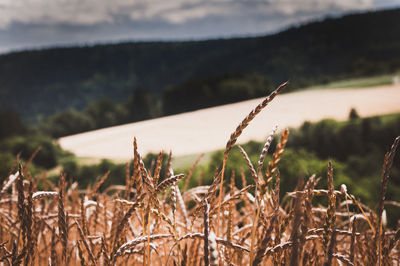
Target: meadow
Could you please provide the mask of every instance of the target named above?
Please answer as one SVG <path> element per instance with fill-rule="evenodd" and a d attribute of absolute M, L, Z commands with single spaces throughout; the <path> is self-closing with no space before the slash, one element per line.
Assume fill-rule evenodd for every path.
<path fill-rule="evenodd" d="M 32 176 L 28 168 L 36 153 L 22 165 L 17 158 L 8 178 L 1 183 L 0 190 L 0 262 L 6 265 L 199 265 L 398 265 L 400 257 L 399 248 L 400 230 L 396 226 L 387 226 L 386 205 L 400 207 L 400 203 L 385 199 L 392 166 L 400 140 L 400 136 L 394 139 L 392 145 L 384 156 L 380 179 L 379 197 L 375 207 L 363 204 L 345 184 L 334 185 L 336 174 L 331 162 L 326 165 L 326 181 L 315 175 L 305 178 L 298 178 L 296 187 L 293 192 L 280 191 L 281 179 L 279 167 L 287 145 L 290 132 L 286 128 L 278 138 L 275 127 L 268 136 L 255 164 L 250 159 L 245 149 L 235 146 L 237 139 L 251 122 L 285 87 L 285 82 L 261 102 L 248 114 L 231 134 L 221 155 L 221 163 L 215 167 L 210 185 L 204 185 L 201 178 L 197 178 L 198 186 L 189 187 L 197 162 L 186 173 L 174 173 L 171 166 L 172 154 L 166 157 L 160 152 L 153 164 L 145 165 L 139 152 L 137 140 L 133 140 L 133 161 L 126 164 L 124 185 L 103 186 L 111 172 L 107 173 L 85 189 L 81 189 L 76 181 L 68 179 L 62 171 L 56 183 L 49 182 L 44 175 Z M 228 165 L 233 147 L 240 150 L 249 170 L 240 172 L 228 171 Z M 274 138 L 276 145 L 273 153 L 269 156 L 272 144 Z M 323 183 L 327 186 L 317 190 L 318 183 Z M 236 174 L 242 182 L 238 184 Z"/>

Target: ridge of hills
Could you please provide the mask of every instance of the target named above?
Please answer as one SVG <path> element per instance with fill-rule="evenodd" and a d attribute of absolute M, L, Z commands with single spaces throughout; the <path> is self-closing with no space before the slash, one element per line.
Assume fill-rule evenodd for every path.
<path fill-rule="evenodd" d="M 17 111 L 24 119 L 32 120 L 70 108 L 81 110 L 91 101 L 101 98 L 108 98 L 122 101 L 137 88 L 156 95 L 162 102 L 165 92 L 188 81 L 228 74 L 247 75 L 254 73 L 268 78 L 275 85 L 290 78 L 293 87 L 299 88 L 340 79 L 391 73 L 400 69 L 400 9 L 387 10 L 349 15 L 334 19 L 330 18 L 300 26 L 290 28 L 276 34 L 259 37 L 176 42 L 130 42 L 117 44 L 86 46 L 24 51 L 0 55 L 0 108 Z M 192 91 L 177 96 L 191 98 Z M 175 96 L 170 94 L 169 99 Z M 184 90 L 190 90 L 189 86 Z"/>

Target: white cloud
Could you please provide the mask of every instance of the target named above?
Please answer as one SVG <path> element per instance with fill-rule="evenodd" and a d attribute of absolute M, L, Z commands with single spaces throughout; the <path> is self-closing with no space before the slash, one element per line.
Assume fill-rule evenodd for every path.
<path fill-rule="evenodd" d="M 179 24 L 192 20 L 205 18 L 209 16 L 242 16 L 247 13 L 262 15 L 279 14 L 286 16 L 294 15 L 298 12 L 306 12 L 310 13 L 334 10 L 359 10 L 373 7 L 373 0 L 1 0 L 0 5 L 0 27 L 4 28 L 15 22 L 29 24 L 61 24 L 65 23 L 75 25 L 92 25 L 107 22 L 113 22 L 117 16 L 127 16 L 135 21 L 164 20 L 165 22 Z"/>
<path fill-rule="evenodd" d="M 91 25 L 103 22 L 112 22 L 114 15 L 123 13 L 125 7 L 129 7 L 132 5 L 131 1 L 125 0 L 116 0 L 112 1 L 104 0 L 5 0 L 6 2 L 0 5 L 0 10 L 1 14 L 0 19 L 0 26 L 5 27 L 13 22 L 41 24 L 66 23 L 78 25 Z"/>
<path fill-rule="evenodd" d="M 360 10 L 370 8 L 373 6 L 373 0 L 298 0 L 300 1 L 292 0 L 282 0 L 284 1 L 276 0 L 269 0 L 270 4 L 272 5 L 276 12 L 280 12 L 286 15 L 292 15 L 298 12 L 317 12 L 333 10 L 340 10 L 344 11 L 349 10 Z"/>
<path fill-rule="evenodd" d="M 278 31 L 295 24 L 302 23 L 329 15 L 339 15 L 349 11 L 384 8 L 400 6 L 400 0 L 0 0 L 0 54 L 11 50 L 50 46 L 106 42 L 115 42 L 123 40 L 174 40 L 203 39 L 238 36 L 247 36 L 264 34 Z"/>

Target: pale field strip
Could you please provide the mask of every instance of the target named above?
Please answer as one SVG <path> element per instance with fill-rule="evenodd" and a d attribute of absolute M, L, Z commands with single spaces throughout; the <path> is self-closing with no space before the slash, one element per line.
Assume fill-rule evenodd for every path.
<path fill-rule="evenodd" d="M 230 135 L 241 121 L 263 98 L 258 98 L 241 102 L 144 121 L 97 130 L 60 138 L 58 141 L 63 149 L 73 152 L 79 157 L 102 158 L 107 158 L 115 160 L 125 160 L 132 158 L 133 150 L 132 145 L 133 137 L 138 138 L 139 152 L 144 155 L 150 152 L 158 153 L 161 149 L 167 152 L 172 150 L 174 156 L 180 156 L 223 149 Z M 244 143 L 251 140 L 264 141 L 274 125 L 278 125 L 280 130 L 286 127 L 298 127 L 305 121 L 315 122 L 325 118 L 331 118 L 339 120 L 347 120 L 351 108 L 355 108 L 361 117 L 387 114 L 400 112 L 400 85 L 387 85 L 371 88 L 307 90 L 279 95 L 263 110 L 245 130 L 238 140 L 238 143 Z"/>

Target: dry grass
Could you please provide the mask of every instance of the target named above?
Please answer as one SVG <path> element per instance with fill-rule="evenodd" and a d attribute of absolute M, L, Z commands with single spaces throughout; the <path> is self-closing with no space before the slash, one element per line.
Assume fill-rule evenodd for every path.
<path fill-rule="evenodd" d="M 114 186 L 113 193 L 100 193 L 99 189 L 109 173 L 105 174 L 91 189 L 79 190 L 77 184 L 66 182 L 64 175 L 60 174 L 58 188 L 36 191 L 37 180 L 30 177 L 27 166 L 20 166 L 16 174 L 9 177 L 0 188 L 0 265 L 80 265 L 283 265 L 383 265 L 399 263 L 399 248 L 400 230 L 392 231 L 386 227 L 383 221 L 384 207 L 386 203 L 399 207 L 399 202 L 385 202 L 385 194 L 391 166 L 400 138 L 397 138 L 384 160 L 380 198 L 376 211 L 362 205 L 343 185 L 339 192 L 333 185 L 334 175 L 332 164 L 328 165 L 328 190 L 316 190 L 315 187 L 320 179 L 313 176 L 306 181 L 300 181 L 295 191 L 287 194 L 286 200 L 281 202 L 279 196 L 280 187 L 279 162 L 289 135 L 288 130 L 284 131 L 265 173 L 262 167 L 276 127 L 271 133 L 261 153 L 257 168 L 252 165 L 245 151 L 241 150 L 251 173 L 254 184 L 246 184 L 246 178 L 242 172 L 243 187 L 237 187 L 232 172 L 229 186 L 223 186 L 225 164 L 229 153 L 242 131 L 249 123 L 284 86 L 284 84 L 243 120 L 228 141 L 221 170 L 217 169 L 211 185 L 192 188 L 187 191 L 189 181 L 183 181 L 183 195 L 176 183 L 185 176 L 173 173 L 169 157 L 165 176 L 160 176 L 163 157 L 161 152 L 154 167 L 146 168 L 137 149 L 137 143 L 134 139 L 134 150 L 133 167 L 126 165 L 126 186 Z M 326 198 L 327 205 L 312 206 L 316 197 Z M 250 194 L 249 189 L 256 186 L 255 194 Z M 186 176 L 191 176 L 195 165 Z"/>

